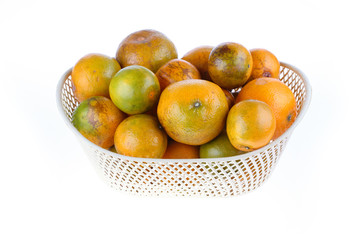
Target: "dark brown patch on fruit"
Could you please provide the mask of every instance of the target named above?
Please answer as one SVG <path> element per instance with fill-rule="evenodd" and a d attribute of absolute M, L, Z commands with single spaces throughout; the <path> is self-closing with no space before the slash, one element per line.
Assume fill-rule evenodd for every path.
<path fill-rule="evenodd" d="M 120 43 L 116 54 L 116 58 L 122 67 L 126 67 L 132 65 L 138 65 L 143 66 L 149 69 L 154 73 L 163 65 L 170 60 L 177 58 L 177 52 L 175 47 L 173 43 L 163 34 L 157 31 L 153 30 L 142 30 L 133 33 L 129 35 Z"/>
<path fill-rule="evenodd" d="M 115 131 L 120 122 L 127 116 L 123 113 L 113 104 L 111 100 L 105 97 L 100 96 L 96 96 L 86 100 L 81 103 L 76 109 L 72 117 L 72 122 L 75 128 L 86 138 L 90 141 L 97 145 L 106 149 L 110 147 L 114 144 L 114 137 Z"/>
<path fill-rule="evenodd" d="M 209 73 L 212 80 L 221 87 L 231 90 L 231 89 L 243 86 L 251 75 L 252 67 L 252 58 L 250 53 L 245 47 L 240 44 L 228 42 L 220 44 L 212 50 L 209 57 L 208 68 Z"/>
<path fill-rule="evenodd" d="M 217 52 L 221 54 L 227 54 L 232 52 L 231 48 L 228 47 L 228 45 L 223 45 L 222 47 L 218 48 Z"/>

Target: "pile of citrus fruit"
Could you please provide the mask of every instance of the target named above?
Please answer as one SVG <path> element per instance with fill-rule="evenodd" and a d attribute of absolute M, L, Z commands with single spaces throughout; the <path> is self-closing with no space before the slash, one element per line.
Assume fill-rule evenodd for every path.
<path fill-rule="evenodd" d="M 173 43 L 163 34 L 154 30 L 141 30 L 128 35 L 120 44 L 114 58 L 100 54 L 89 54 L 80 59 L 73 68 L 71 78 L 74 96 L 80 103 L 72 115 L 72 122 L 81 134 L 96 145 L 127 156 L 150 158 L 209 158 L 233 156 L 261 148 L 284 133 L 294 121 L 297 115 L 295 98 L 291 90 L 279 80 L 280 63 L 271 52 L 264 49 L 248 50 L 240 44 L 232 42 L 222 43 L 214 47 L 200 46 L 188 52 L 180 60 Z"/>

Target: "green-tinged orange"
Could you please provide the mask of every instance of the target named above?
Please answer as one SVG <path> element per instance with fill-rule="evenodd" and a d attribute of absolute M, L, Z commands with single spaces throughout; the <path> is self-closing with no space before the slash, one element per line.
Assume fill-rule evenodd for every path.
<path fill-rule="evenodd" d="M 120 124 L 116 130 L 114 138 L 115 146 L 117 152 L 127 156 L 147 158 L 162 158 L 166 150 L 167 146 L 167 136 L 165 132 L 160 127 L 158 120 L 153 116 L 145 114 L 137 114 L 127 118 Z"/>
<path fill-rule="evenodd" d="M 237 149 L 231 144 L 228 138 L 226 131 L 223 131 L 221 134 L 211 141 L 205 144 L 200 146 L 200 158 L 216 158 L 227 157 L 237 155 L 244 153 L 244 152 Z"/>
<path fill-rule="evenodd" d="M 211 52 L 209 57 L 208 68 L 209 73 L 212 80 L 214 82 L 223 88 L 229 89 L 229 90 L 243 86 L 249 78 L 252 70 L 253 64 L 252 57 L 250 53 L 245 47 L 240 44 L 231 42 L 226 42 L 220 44 L 214 48 Z"/>
<path fill-rule="evenodd" d="M 255 100 L 244 100 L 234 105 L 229 112 L 227 119 L 226 128 L 227 134 L 229 139 L 231 143 L 236 149 L 247 152 L 260 148 L 264 146 L 269 143 L 273 136 L 275 131 L 276 125 L 276 119 L 274 114 L 269 105 L 263 102 Z"/>
<path fill-rule="evenodd" d="M 190 145 L 201 145 L 210 141 L 218 135 L 224 127 L 228 108 L 227 100 L 224 93 L 220 87 L 212 82 L 204 80 L 185 80 L 169 85 L 161 94 L 158 106 L 157 114 L 161 124 L 171 138 L 178 142 Z"/>
<path fill-rule="evenodd" d="M 154 73 L 145 67 L 134 65 L 122 69 L 111 79 L 109 90 L 111 99 L 118 108 L 124 112 L 130 115 L 144 113 L 152 109 L 153 107 L 158 101 L 160 94 L 160 85 L 158 80 Z"/>
<path fill-rule="evenodd" d="M 111 100 L 105 97 L 99 96 L 95 96 L 97 97 L 92 97 L 80 103 L 80 104 L 75 110 L 72 117 L 72 123 L 85 138 L 97 145 L 104 148 L 110 148 L 114 143 L 114 136 L 116 129 L 122 120 L 123 121 L 125 119 L 126 115 L 122 112 L 113 104 Z"/>
<path fill-rule="evenodd" d="M 109 97 L 109 85 L 112 78 L 121 68 L 118 62 L 113 58 L 100 54 L 88 54 L 79 60 L 75 65 L 72 70 L 71 76 L 75 98 L 80 102 L 94 96 L 100 96 Z"/>
<path fill-rule="evenodd" d="M 120 43 L 116 54 L 116 58 L 122 67 L 126 67 L 132 65 L 140 65 L 145 67 L 149 69 L 155 73 L 159 68 L 167 62 L 178 57 L 176 49 L 172 41 L 167 38 L 164 34 L 155 30 L 140 30 L 129 35 Z"/>

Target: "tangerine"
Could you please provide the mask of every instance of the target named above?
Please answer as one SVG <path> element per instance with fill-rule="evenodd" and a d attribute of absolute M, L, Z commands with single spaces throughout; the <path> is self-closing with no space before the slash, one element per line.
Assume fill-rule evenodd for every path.
<path fill-rule="evenodd" d="M 80 59 L 75 65 L 72 70 L 71 77 L 73 85 L 72 86 L 75 97 L 79 102 L 81 102 L 91 97 L 96 96 L 100 96 L 109 97 L 109 85 L 112 78 L 121 68 L 118 62 L 113 58 L 100 54 L 88 54 Z"/>
<path fill-rule="evenodd" d="M 214 158 L 227 157 L 242 154 L 243 152 L 235 148 L 230 142 L 227 135 L 226 131 L 223 131 L 221 134 L 211 141 L 205 144 L 200 146 L 200 158 Z"/>
<path fill-rule="evenodd" d="M 175 141 L 171 141 L 168 145 L 165 153 L 163 157 L 165 159 L 188 159 L 199 158 L 199 148 L 198 146 L 194 146 L 181 143 Z"/>
<path fill-rule="evenodd" d="M 272 138 L 275 131 L 276 125 L 276 121 L 275 116 L 270 107 L 266 103 L 256 100 L 245 100 L 235 104 L 229 112 L 227 119 L 226 128 L 227 134 L 232 145 L 237 149 L 246 152 L 248 152 L 262 147 L 269 143 Z"/>
<path fill-rule="evenodd" d="M 243 86 L 249 78 L 251 74 L 253 63 L 251 55 L 249 51 L 245 47 L 240 44 L 231 42 L 225 42 L 215 47 L 211 52 L 209 57 L 208 68 L 210 76 L 213 82 L 214 82 L 223 88 L 230 89 L 228 90 Z"/>
<path fill-rule="evenodd" d="M 128 156 L 136 157 L 149 158 L 162 158 L 166 150 L 167 146 L 167 136 L 165 132 L 161 129 L 158 120 L 153 116 L 145 114 L 139 114 L 128 117 L 120 123 L 115 133 L 114 140 L 116 151 L 121 154 Z"/>
<path fill-rule="evenodd" d="M 161 67 L 159 69 L 156 73 L 156 75 L 159 81 L 161 90 L 162 91 L 169 85 L 175 82 L 184 80 L 189 79 L 200 79 L 201 77 L 199 72 L 194 65 L 184 60 L 180 59 L 173 59 L 168 62 Z"/>
<path fill-rule="evenodd" d="M 111 99 L 118 108 L 124 112 L 131 115 L 143 113 L 151 110 L 153 106 L 157 104 L 160 94 L 160 85 L 158 80 L 154 73 L 144 67 L 136 65 L 132 65 L 124 68 L 119 71 L 112 79 L 110 83 L 109 90 Z"/>
<path fill-rule="evenodd" d="M 199 71 L 201 76 L 201 79 L 208 80 L 212 81 L 211 80 L 208 70 L 208 62 L 210 53 L 214 47 L 210 46 L 200 46 L 187 52 L 182 58 L 182 59 L 187 61 L 194 65 Z"/>
<path fill-rule="evenodd" d="M 274 113 L 276 118 L 276 130 L 273 139 L 277 138 L 285 132 L 292 124 L 295 120 L 297 116 L 297 109 L 296 100 L 292 92 L 289 87 L 279 80 L 272 78 L 258 78 L 247 83 L 241 90 L 236 98 L 236 102 L 242 101 L 248 99 L 253 99 L 265 102 L 270 106 Z"/>
<path fill-rule="evenodd" d="M 173 42 L 169 39 L 162 33 L 158 31 L 154 30 L 140 30 L 129 35 L 120 43 L 116 54 L 116 58 L 122 67 L 126 67 L 132 65 L 140 65 L 145 67 L 149 69 L 155 73 L 163 65 L 170 60 L 178 57 L 177 52 Z"/>
<path fill-rule="evenodd" d="M 86 138 L 90 141 L 99 146 L 105 148 L 110 148 L 114 143 L 114 136 L 116 129 L 120 123 L 125 119 L 126 115 L 117 108 L 110 99 L 100 96 L 95 96 L 97 97 L 92 97 L 80 103 L 78 107 L 75 110 L 72 117 L 72 122 L 75 128 Z"/>
<path fill-rule="evenodd" d="M 204 80 L 184 80 L 169 85 L 162 93 L 159 100 L 157 114 L 160 122 L 169 136 L 176 141 L 182 143 L 190 145 L 201 145 L 212 140 L 220 133 L 224 126 L 228 109 L 227 101 L 224 93 L 220 87 L 212 82 Z"/>
<path fill-rule="evenodd" d="M 248 81 L 258 78 L 264 77 L 279 78 L 280 66 L 280 64 L 278 60 L 274 54 L 269 51 L 265 49 L 252 49 L 250 51 L 253 61 L 253 67 L 251 75 Z"/>

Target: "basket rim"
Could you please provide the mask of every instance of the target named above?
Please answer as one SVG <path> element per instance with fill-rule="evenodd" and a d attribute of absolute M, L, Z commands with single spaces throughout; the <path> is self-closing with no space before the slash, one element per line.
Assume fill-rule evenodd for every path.
<path fill-rule="evenodd" d="M 164 164 L 168 163 L 181 162 L 187 163 L 202 162 L 204 163 L 209 162 L 224 162 L 238 160 L 242 159 L 246 159 L 259 153 L 265 151 L 270 148 L 277 144 L 286 137 L 290 136 L 292 132 L 296 127 L 302 119 L 307 111 L 311 100 L 312 92 L 311 86 L 306 75 L 302 71 L 296 67 L 290 64 L 284 62 L 280 62 L 280 65 L 289 69 L 293 71 L 297 74 L 303 79 L 306 91 L 306 95 L 303 103 L 302 108 L 299 114 L 291 126 L 279 137 L 275 140 L 264 146 L 256 150 L 246 153 L 238 155 L 228 157 L 216 158 L 207 158 L 185 159 L 173 159 L 151 158 L 143 158 L 127 156 L 117 153 L 111 151 L 103 148 L 93 143 L 84 137 L 72 124 L 65 114 L 62 104 L 62 88 L 65 81 L 71 73 L 72 69 L 73 68 L 69 68 L 61 77 L 57 85 L 56 93 L 56 97 L 57 107 L 60 114 L 66 124 L 82 143 L 90 145 L 97 150 L 104 153 L 110 155 L 115 158 L 119 158 L 133 161 L 138 162 L 143 162 L 160 163 Z"/>

